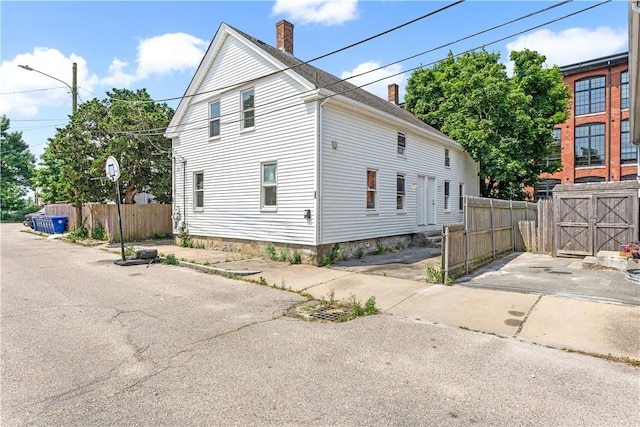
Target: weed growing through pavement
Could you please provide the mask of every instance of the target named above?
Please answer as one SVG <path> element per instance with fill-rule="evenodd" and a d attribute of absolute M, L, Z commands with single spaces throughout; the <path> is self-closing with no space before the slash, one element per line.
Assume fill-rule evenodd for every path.
<path fill-rule="evenodd" d="M 178 263 L 178 262 L 174 254 L 169 254 L 164 258 L 163 262 L 166 264 L 173 265 L 177 265 Z"/>
<path fill-rule="evenodd" d="M 276 250 L 274 245 L 273 244 L 269 244 L 266 249 L 269 259 L 273 260 L 273 261 L 277 260 Z"/>
<path fill-rule="evenodd" d="M 426 268 L 427 280 L 428 283 L 443 283 L 443 275 L 440 264 L 428 264 Z M 452 285 L 454 279 L 450 276 L 448 276 L 445 285 Z"/>

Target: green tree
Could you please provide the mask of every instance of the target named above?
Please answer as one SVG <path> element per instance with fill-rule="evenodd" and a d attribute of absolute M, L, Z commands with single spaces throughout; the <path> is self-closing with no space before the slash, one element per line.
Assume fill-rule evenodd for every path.
<path fill-rule="evenodd" d="M 32 175 L 35 162 L 35 157 L 29 150 L 28 144 L 22 140 L 22 132 L 8 132 L 10 125 L 10 120 L 4 115 L 0 117 L 0 179 L 1 183 L 0 194 L 0 205 L 3 212 L 17 211 L 22 210 L 26 207 L 26 201 L 24 198 L 26 194 L 26 190 L 30 187 L 30 180 Z"/>
<path fill-rule="evenodd" d="M 133 203 L 134 195 L 141 191 L 151 192 L 161 203 L 171 202 L 171 165 L 170 161 L 171 141 L 162 136 L 173 114 L 173 110 L 165 104 L 154 103 L 144 89 L 135 92 L 123 89 L 115 89 L 103 100 L 94 99 L 80 105 L 69 124 L 58 131 L 54 138 L 50 139 L 42 158 L 41 168 L 37 174 L 37 182 L 48 200 L 67 200 L 78 207 L 87 202 L 101 202 L 114 198 L 113 184 L 105 182 L 104 167 L 108 156 L 113 156 L 118 160 L 121 170 L 120 185 L 124 203 Z"/>
<path fill-rule="evenodd" d="M 442 131 L 461 144 L 473 159 L 480 162 L 480 179 L 482 196 L 517 200 L 527 198 L 525 189 L 536 185 L 542 172 L 556 172 L 561 167 L 558 162 L 545 162 L 549 155 L 553 153 L 553 126 L 563 122 L 568 118 L 568 102 L 570 98 L 570 91 L 563 81 L 558 67 L 544 68 L 545 57 L 533 51 L 512 52 L 511 57 L 515 64 L 513 77 L 508 76 L 504 65 L 499 62 L 501 55 L 483 50 L 455 57 L 450 53 L 447 58 L 431 68 L 420 69 L 414 72 L 408 81 L 405 108 L 427 123 Z"/>

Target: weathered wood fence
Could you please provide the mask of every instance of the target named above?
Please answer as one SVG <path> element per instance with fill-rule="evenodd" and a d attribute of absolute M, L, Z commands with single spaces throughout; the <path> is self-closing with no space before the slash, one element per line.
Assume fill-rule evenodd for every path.
<path fill-rule="evenodd" d="M 537 204 L 520 201 L 511 201 L 465 196 L 464 203 L 464 223 L 443 224 L 442 238 L 443 252 L 443 282 L 450 275 L 465 274 L 505 254 L 515 251 L 524 250 L 531 241 L 531 235 L 536 233 L 530 229 L 529 222 L 533 220 L 535 229 L 535 223 L 537 212 Z"/>
<path fill-rule="evenodd" d="M 122 204 L 121 211 L 124 240 L 128 242 L 168 236 L 172 236 L 172 205 L 164 204 L 132 205 Z M 84 204 L 82 208 L 82 219 L 91 236 L 94 227 L 98 224 L 103 226 L 108 242 L 120 242 L 117 208 L 116 204 Z M 45 206 L 46 215 L 67 216 L 68 220 L 67 224 L 76 224 L 76 208 L 70 204 L 54 204 Z"/>

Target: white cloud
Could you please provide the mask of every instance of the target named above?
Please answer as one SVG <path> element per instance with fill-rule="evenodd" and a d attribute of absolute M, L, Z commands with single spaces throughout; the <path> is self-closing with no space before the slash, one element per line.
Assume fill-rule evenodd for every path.
<path fill-rule="evenodd" d="M 5 114 L 11 118 L 11 116 L 31 117 L 36 115 L 40 107 L 55 107 L 69 105 L 69 115 L 71 112 L 71 96 L 69 86 L 73 85 L 73 62 L 77 63 L 77 82 L 79 89 L 78 94 L 82 96 L 83 91 L 91 91 L 98 78 L 89 75 L 85 59 L 74 54 L 67 57 L 55 49 L 36 47 L 33 52 L 18 55 L 11 60 L 3 61 L 0 67 L 0 84 L 2 96 L 0 96 L 0 114 Z M 30 71 L 20 68 L 19 65 L 27 65 L 34 69 L 53 77 L 48 77 L 35 71 Z"/>
<path fill-rule="evenodd" d="M 283 14 L 296 23 L 304 24 L 313 23 L 318 23 L 330 26 L 335 25 L 339 25 L 358 18 L 358 12 L 357 8 L 358 0 L 277 0 L 272 10 L 273 15 Z"/>
<path fill-rule="evenodd" d="M 176 71 L 183 72 L 197 68 L 208 46 L 208 42 L 184 33 L 169 33 L 142 40 L 139 44 L 138 49 L 137 66 L 135 70 L 127 73 L 128 63 L 115 58 L 109 68 L 107 77 L 100 80 L 104 85 L 129 87 L 136 82 L 154 75 L 166 75 Z"/>
<path fill-rule="evenodd" d="M 197 67 L 201 60 L 209 43 L 185 33 L 171 33 L 143 40 L 138 47 L 138 74 L 145 77 L 154 74 L 166 74 L 176 71 L 183 72 Z"/>
<path fill-rule="evenodd" d="M 556 32 L 546 29 L 539 30 L 528 35 L 521 36 L 506 46 L 509 51 L 519 51 L 525 49 L 534 50 L 546 56 L 548 66 L 557 65 L 562 66 L 626 51 L 628 47 L 627 43 L 628 29 L 622 28 L 600 27 L 596 29 L 572 28 Z"/>
<path fill-rule="evenodd" d="M 351 71 L 346 71 L 341 74 L 341 79 L 346 79 L 353 76 L 357 76 L 347 80 L 351 83 L 357 86 L 361 86 L 365 90 L 386 100 L 388 96 L 388 85 L 394 83 L 400 85 L 400 102 L 402 102 L 404 95 L 404 88 L 406 85 L 406 76 L 402 71 L 402 67 L 399 63 L 378 70 L 380 63 L 373 61 L 369 61 L 359 65 Z M 374 81 L 374 83 L 364 86 L 363 85 Z M 362 75 L 359 74 L 366 73 Z"/>
<path fill-rule="evenodd" d="M 128 88 L 139 81 L 155 75 L 165 75 L 174 72 L 184 72 L 197 68 L 209 43 L 185 33 L 173 33 L 142 40 L 138 46 L 138 55 L 134 69 L 128 62 L 114 58 L 103 78 L 89 73 L 86 59 L 74 54 L 66 56 L 57 49 L 37 47 L 30 53 L 19 54 L 12 59 L 3 61 L 0 68 L 0 115 L 4 114 L 10 117 L 32 117 L 38 114 L 39 109 L 45 107 L 60 107 L 68 104 L 71 114 L 71 101 L 70 90 L 65 84 L 33 71 L 22 69 L 17 65 L 26 65 L 61 80 L 71 86 L 72 82 L 72 63 L 77 62 L 78 102 L 102 96 L 93 93 L 95 86 Z"/>

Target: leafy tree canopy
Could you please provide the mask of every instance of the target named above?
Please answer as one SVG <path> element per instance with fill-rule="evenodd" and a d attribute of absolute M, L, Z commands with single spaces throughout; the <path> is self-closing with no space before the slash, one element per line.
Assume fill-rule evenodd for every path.
<path fill-rule="evenodd" d="M 133 203 L 135 195 L 140 192 L 150 192 L 163 204 L 171 201 L 171 141 L 161 135 L 169 123 L 174 112 L 168 105 L 153 102 L 146 90 L 113 89 L 104 100 L 93 99 L 80 105 L 70 124 L 58 131 L 55 137 L 50 139 L 42 158 L 42 168 L 38 170 L 37 182 L 43 189 L 43 194 L 47 200 L 65 200 L 77 204 L 88 202 L 101 202 L 114 198 L 113 186 L 104 183 L 106 158 L 113 156 L 118 160 L 121 170 L 120 184 L 124 203 Z"/>
<path fill-rule="evenodd" d="M 416 70 L 408 80 L 405 108 L 427 123 L 459 142 L 473 159 L 480 162 L 481 194 L 486 197 L 518 200 L 526 198 L 525 188 L 534 186 L 539 180 L 540 174 L 546 172 L 552 173 L 560 169 L 560 162 L 548 162 L 547 158 L 554 153 L 553 138 L 553 127 L 568 118 L 569 89 L 563 81 L 561 72 L 557 66 L 545 68 L 544 63 L 546 58 L 534 51 L 512 52 L 510 59 L 514 62 L 514 73 L 511 78 L 507 75 L 505 66 L 499 62 L 501 55 L 483 50 L 455 57 L 450 52 L 447 58 L 431 68 Z"/>
<path fill-rule="evenodd" d="M 22 140 L 22 132 L 8 132 L 10 125 L 10 120 L 4 115 L 0 117 L 0 180 L 1 184 L 0 195 L 0 204 L 3 212 L 16 211 L 23 209 L 26 205 L 24 198 L 26 191 L 30 186 L 30 180 L 32 175 L 35 162 L 35 157 L 29 150 L 28 144 Z"/>

